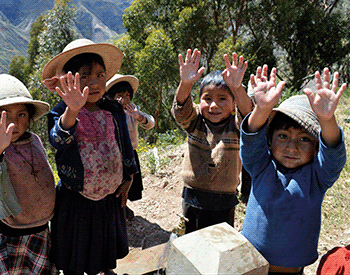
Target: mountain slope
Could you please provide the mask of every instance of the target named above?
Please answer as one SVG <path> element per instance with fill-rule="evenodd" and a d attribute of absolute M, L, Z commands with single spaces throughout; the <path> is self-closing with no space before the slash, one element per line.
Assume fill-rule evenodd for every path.
<path fill-rule="evenodd" d="M 29 36 L 27 34 L 13 26 L 9 21 L 5 19 L 4 15 L 0 12 L 0 73 L 7 72 L 10 62 L 13 57 L 17 55 L 25 55 L 27 51 L 27 45 L 29 40 Z"/>
<path fill-rule="evenodd" d="M 11 59 L 16 55 L 26 55 L 29 38 L 29 33 L 31 25 L 39 15 L 48 10 L 52 9 L 55 0 L 0 0 L 0 72 L 4 72 L 8 71 Z M 132 0 L 74 0 L 70 3 L 74 5 L 77 11 L 77 21 L 76 26 L 82 36 L 90 39 L 98 43 L 106 40 L 111 37 L 125 32 L 123 25 L 122 16 L 125 9 L 131 4 Z"/>

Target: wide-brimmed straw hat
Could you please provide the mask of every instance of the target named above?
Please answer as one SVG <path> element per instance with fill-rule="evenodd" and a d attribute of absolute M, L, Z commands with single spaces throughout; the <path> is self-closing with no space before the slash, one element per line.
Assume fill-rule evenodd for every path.
<path fill-rule="evenodd" d="M 309 101 L 306 95 L 296 95 L 292 96 L 281 103 L 278 107 L 273 109 L 274 111 L 272 117 L 276 112 L 280 112 L 288 116 L 294 120 L 300 125 L 304 128 L 317 140 L 319 135 L 320 129 L 320 125 L 316 113 L 314 113 L 312 109 Z"/>
<path fill-rule="evenodd" d="M 43 80 L 51 78 L 55 76 L 60 76 L 64 73 L 63 70 L 64 65 L 72 58 L 77 55 L 84 53 L 94 53 L 100 55 L 103 60 L 104 64 L 106 68 L 106 80 L 110 79 L 120 68 L 122 63 L 123 55 L 120 49 L 115 46 L 110 44 L 100 43 L 96 43 L 88 39 L 78 39 L 71 42 L 63 49 L 62 53 L 56 56 L 49 61 L 45 66 L 42 73 Z"/>
<path fill-rule="evenodd" d="M 137 90 L 139 83 L 139 81 L 135 76 L 131 75 L 127 75 L 115 74 L 106 84 L 106 90 L 108 93 L 108 90 L 118 83 L 124 81 L 128 82 L 131 86 L 133 90 L 133 94 L 135 94 Z"/>
<path fill-rule="evenodd" d="M 13 76 L 6 74 L 0 74 L 0 106 L 15 104 L 32 104 L 35 108 L 35 112 L 33 118 L 34 120 L 49 112 L 50 106 L 48 103 L 38 100 L 34 100 L 28 90 L 23 83 Z"/>

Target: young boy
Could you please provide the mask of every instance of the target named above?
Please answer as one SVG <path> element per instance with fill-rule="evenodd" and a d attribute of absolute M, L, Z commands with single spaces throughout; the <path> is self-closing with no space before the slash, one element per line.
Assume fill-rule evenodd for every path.
<path fill-rule="evenodd" d="M 316 87 L 316 94 L 309 89 L 304 90 L 305 95 L 292 96 L 275 109 L 272 108 L 278 103 L 285 82 L 281 82 L 275 87 L 276 69 L 272 69 L 270 80 L 267 76 L 267 65 L 262 70 L 259 66 L 256 77 L 250 76 L 256 104 L 251 114 L 243 120 L 241 131 L 241 157 L 243 165 L 252 176 L 252 186 L 246 212 L 242 233 L 260 252 L 270 263 L 270 274 L 303 274 L 304 267 L 316 261 L 318 257 L 317 248 L 321 222 L 321 206 L 325 193 L 334 183 L 338 178 L 346 161 L 346 155 L 343 134 L 336 121 L 334 113 L 340 98 L 346 87 L 344 83 L 336 93 L 339 76 L 338 72 L 334 74 L 333 86 L 330 86 L 329 69 L 324 68 L 324 82 L 322 83 L 319 71 L 315 73 Z M 268 119 L 270 115 L 274 116 L 268 127 Z"/>
<path fill-rule="evenodd" d="M 194 231 L 217 223 L 226 222 L 233 226 L 235 206 L 238 202 L 236 195 L 236 190 L 239 183 L 239 178 L 241 170 L 241 163 L 239 157 L 239 131 L 240 115 L 244 117 L 252 110 L 252 103 L 241 84 L 248 63 L 243 61 L 243 57 L 238 58 L 234 52 L 232 67 L 227 55 L 224 56 L 226 67 L 224 71 L 213 71 L 204 78 L 200 87 L 200 105 L 194 104 L 190 95 L 193 84 L 198 80 L 204 71 L 203 67 L 199 69 L 200 53 L 196 48 L 191 56 L 191 49 L 188 49 L 185 62 L 180 54 L 179 57 L 181 81 L 177 89 L 172 110 L 175 118 L 188 133 L 188 147 L 185 153 L 182 171 L 182 177 L 184 181 L 183 198 L 183 214 L 188 220 L 186 224 L 186 233 Z M 237 116 L 231 113 L 238 107 Z"/>

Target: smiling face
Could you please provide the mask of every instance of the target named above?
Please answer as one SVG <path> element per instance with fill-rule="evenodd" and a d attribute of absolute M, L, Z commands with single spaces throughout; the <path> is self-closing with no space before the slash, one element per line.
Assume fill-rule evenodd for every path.
<path fill-rule="evenodd" d="M 14 142 L 18 140 L 26 131 L 29 125 L 30 118 L 29 115 L 28 111 L 25 105 L 26 104 L 10 104 L 12 105 L 7 105 L 0 108 L 0 111 L 6 110 L 6 128 L 11 122 L 15 125 L 12 135 L 11 142 Z"/>
<path fill-rule="evenodd" d="M 286 168 L 292 169 L 300 167 L 308 163 L 313 159 L 317 152 L 318 143 L 315 138 L 308 133 L 305 129 L 301 129 L 292 127 L 287 128 L 289 129 L 279 129 L 274 131 L 272 135 L 271 144 L 271 150 L 272 154 L 276 160 L 279 164 Z"/>
<path fill-rule="evenodd" d="M 200 99 L 200 107 L 201 113 L 205 118 L 211 122 L 216 123 L 220 122 L 225 119 L 234 111 L 235 105 L 234 100 L 232 96 L 228 90 L 223 88 L 219 86 L 218 87 L 211 84 L 203 88 L 203 89 Z"/>
<path fill-rule="evenodd" d="M 86 65 L 82 66 L 79 70 L 80 78 L 80 85 L 82 89 L 87 86 L 89 87 L 89 93 L 86 104 L 86 107 L 96 105 L 97 100 L 101 99 L 105 92 L 106 84 L 106 73 L 104 67 L 94 61 L 91 66 Z"/>

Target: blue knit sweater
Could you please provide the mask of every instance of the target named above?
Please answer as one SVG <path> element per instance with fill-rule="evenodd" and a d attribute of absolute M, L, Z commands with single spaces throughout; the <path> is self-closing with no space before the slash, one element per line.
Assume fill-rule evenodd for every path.
<path fill-rule="evenodd" d="M 248 115 L 242 123 L 240 153 L 243 165 L 252 177 L 252 186 L 244 221 L 242 233 L 272 265 L 284 267 L 303 267 L 311 264 L 318 259 L 317 248 L 321 223 L 321 206 L 325 193 L 334 183 L 338 178 L 346 161 L 346 154 L 343 135 L 342 131 L 342 142 L 335 148 L 329 148 L 325 146 L 320 137 L 319 142 L 319 150 L 312 162 L 300 168 L 289 170 L 279 167 L 273 158 L 267 144 L 266 132 L 267 124 L 257 133 L 245 133 Z"/>

